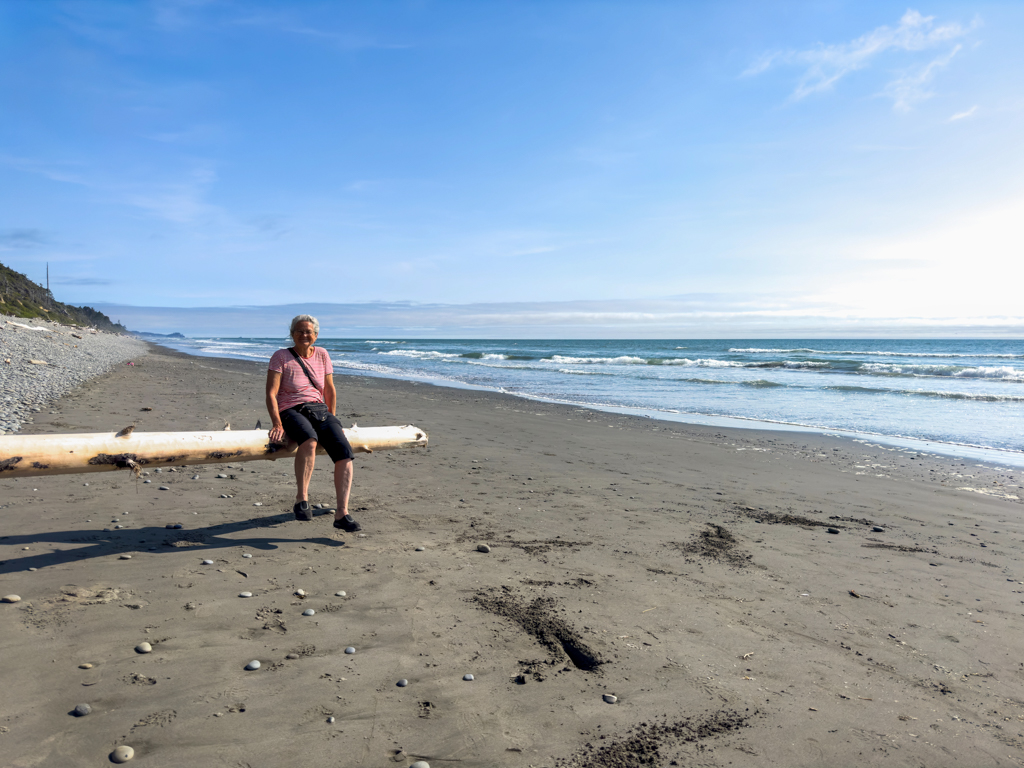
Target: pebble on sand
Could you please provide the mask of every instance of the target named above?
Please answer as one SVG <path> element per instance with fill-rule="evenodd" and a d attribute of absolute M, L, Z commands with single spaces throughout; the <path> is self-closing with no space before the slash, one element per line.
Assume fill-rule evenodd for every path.
<path fill-rule="evenodd" d="M 199 475 L 193 475 L 191 479 L 193 480 L 197 480 L 201 478 L 200 477 Z"/>
<path fill-rule="evenodd" d="M 164 491 L 168 491 L 171 489 L 167 486 L 160 486 L 159 485 L 158 490 Z"/>
<path fill-rule="evenodd" d="M 472 681 L 475 679 L 473 674 L 466 674 L 462 677 L 464 681 Z"/>
<path fill-rule="evenodd" d="M 335 717 L 331 716 L 329 717 L 328 717 L 326 722 L 330 724 L 333 724 L 335 721 Z"/>
<path fill-rule="evenodd" d="M 252 554 L 248 553 L 245 553 L 241 556 L 244 558 L 252 558 Z"/>
<path fill-rule="evenodd" d="M 245 667 L 245 669 L 251 671 L 259 669 L 261 665 L 258 660 L 251 660 Z"/>
<path fill-rule="evenodd" d="M 611 704 L 617 703 L 617 696 L 610 694 L 604 694 L 602 697 L 604 702 Z"/>
<path fill-rule="evenodd" d="M 224 474 L 218 474 L 216 477 L 219 479 L 226 479 L 228 475 Z"/>
<path fill-rule="evenodd" d="M 135 651 L 140 654 L 144 654 L 152 652 L 152 646 L 147 642 L 143 642 L 135 647 Z"/>
<path fill-rule="evenodd" d="M 302 615 L 307 616 L 314 616 L 315 614 L 316 613 L 314 609 L 307 609 L 303 611 Z"/>
<path fill-rule="evenodd" d="M 490 547 L 486 544 L 479 544 L 477 547 L 477 551 L 484 553 L 490 553 Z"/>
<path fill-rule="evenodd" d="M 884 528 L 880 526 L 873 526 L 872 528 L 872 532 L 876 532 L 881 533 L 879 532 L 884 532 Z"/>
<path fill-rule="evenodd" d="M 119 559 L 123 560 L 132 559 L 132 555 L 124 553 L 126 554 L 120 554 Z"/>
<path fill-rule="evenodd" d="M 117 763 L 124 763 L 130 760 L 134 757 L 134 749 L 129 746 L 123 745 L 115 748 L 110 755 L 110 761 Z"/>
<path fill-rule="evenodd" d="M 2 602 L 7 603 L 15 603 L 21 601 L 21 596 L 14 594 L 10 594 L 2 597 Z"/>
<path fill-rule="evenodd" d="M 410 768 L 430 768 L 429 762 L 423 761 L 417 761 L 411 764 Z"/>
<path fill-rule="evenodd" d="M 73 712 L 76 717 L 83 717 L 88 715 L 93 711 L 90 705 L 86 703 L 80 703 L 74 708 Z"/>
<path fill-rule="evenodd" d="M 300 658 L 298 653 L 288 653 L 285 658 L 288 660 L 296 660 Z"/>
<path fill-rule="evenodd" d="M 408 679 L 402 678 L 404 679 L 399 679 L 396 684 L 399 687 L 407 687 L 409 683 Z"/>
<path fill-rule="evenodd" d="M 355 647 L 349 646 L 350 647 L 346 647 L 344 652 L 347 654 L 353 654 L 357 653 Z"/>
<path fill-rule="evenodd" d="M 425 547 L 421 546 L 419 546 L 415 548 L 415 549 L 416 552 L 420 552 L 425 551 Z"/>
<path fill-rule="evenodd" d="M 242 591 L 244 592 L 240 592 L 238 596 L 241 598 L 248 598 L 253 596 L 253 593 L 246 591 Z"/>
<path fill-rule="evenodd" d="M 89 669 L 93 668 L 94 665 L 90 663 L 86 662 L 87 663 L 80 664 L 78 668 L 81 669 Z"/>
<path fill-rule="evenodd" d="M 339 591 L 335 593 L 335 596 L 344 597 L 348 594 L 344 591 Z"/>
<path fill-rule="evenodd" d="M 306 595 L 304 594 L 306 594 L 304 590 L 300 588 L 295 591 L 294 594 L 301 597 Z"/>
<path fill-rule="evenodd" d="M 203 566 L 204 565 L 213 565 L 215 561 L 207 559 L 202 561 Z"/>
<path fill-rule="evenodd" d="M 838 534 L 840 533 L 839 529 L 829 527 L 831 528 L 827 528 L 827 533 L 832 534 Z"/>

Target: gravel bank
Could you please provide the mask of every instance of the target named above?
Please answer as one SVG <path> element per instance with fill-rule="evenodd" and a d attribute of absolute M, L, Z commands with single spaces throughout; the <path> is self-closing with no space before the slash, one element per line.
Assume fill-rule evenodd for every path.
<path fill-rule="evenodd" d="M 132 337 L 79 328 L 41 320 L 17 318 L 0 315 L 0 429 L 0 434 L 13 434 L 51 402 L 69 392 L 88 379 L 107 372 L 115 366 L 147 351 L 146 343 Z"/>

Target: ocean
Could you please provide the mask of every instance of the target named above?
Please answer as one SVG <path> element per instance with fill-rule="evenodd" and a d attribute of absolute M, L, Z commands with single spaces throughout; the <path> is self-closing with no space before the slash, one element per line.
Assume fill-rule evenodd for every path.
<path fill-rule="evenodd" d="M 679 421 L 715 425 L 816 431 L 848 435 L 916 449 L 1024 466 L 1024 340 L 739 340 L 560 340 L 320 339 L 316 343 L 330 351 L 337 373 L 387 377 L 498 391 L 525 397 Z M 265 360 L 277 349 L 290 343 L 285 339 L 208 337 L 160 342 L 190 354 Z"/>

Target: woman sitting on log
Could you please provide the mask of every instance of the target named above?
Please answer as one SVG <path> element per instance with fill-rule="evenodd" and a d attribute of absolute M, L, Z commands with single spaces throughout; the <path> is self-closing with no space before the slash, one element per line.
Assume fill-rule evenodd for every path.
<path fill-rule="evenodd" d="M 295 347 L 276 351 L 269 362 L 266 386 L 266 403 L 272 422 L 269 438 L 272 443 L 283 443 L 285 436 L 299 445 L 295 460 L 297 488 L 296 501 L 293 509 L 296 520 L 311 521 L 312 515 L 308 500 L 308 490 L 313 471 L 317 447 L 322 445 L 334 463 L 334 481 L 337 497 L 334 527 L 347 532 L 359 531 L 361 527 L 347 512 L 353 472 L 352 465 L 353 452 L 335 412 L 337 396 L 333 378 L 333 367 L 326 349 L 313 346 L 319 334 L 319 323 L 315 317 L 300 314 L 291 320 L 290 333 Z"/>

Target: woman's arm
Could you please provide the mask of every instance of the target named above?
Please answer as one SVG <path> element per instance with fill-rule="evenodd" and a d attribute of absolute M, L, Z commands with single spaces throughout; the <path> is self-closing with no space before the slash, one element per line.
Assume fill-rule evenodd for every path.
<path fill-rule="evenodd" d="M 269 434 L 269 438 L 272 443 L 285 443 L 285 435 L 278 407 L 278 396 L 281 380 L 281 373 L 276 371 L 268 371 L 266 385 L 266 406 L 270 416 L 272 424 Z"/>
<path fill-rule="evenodd" d="M 329 410 L 333 414 L 335 414 L 337 396 L 332 374 L 327 374 L 325 378 L 324 391 L 324 396 L 325 402 Z"/>

